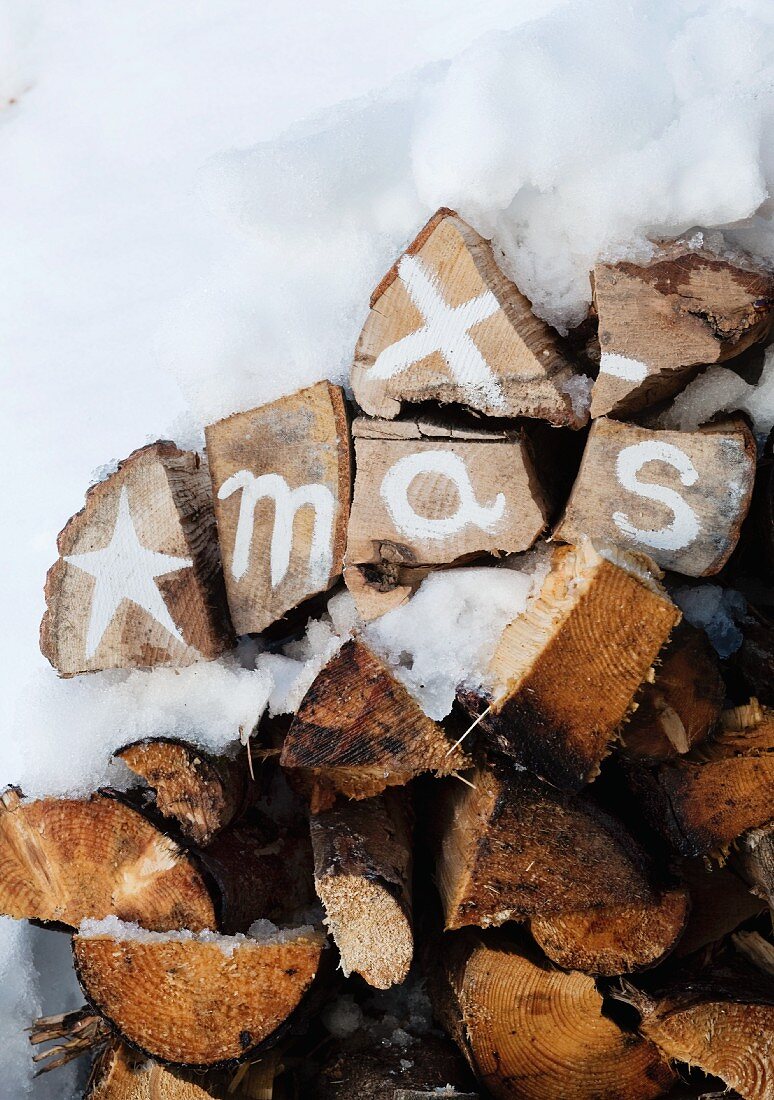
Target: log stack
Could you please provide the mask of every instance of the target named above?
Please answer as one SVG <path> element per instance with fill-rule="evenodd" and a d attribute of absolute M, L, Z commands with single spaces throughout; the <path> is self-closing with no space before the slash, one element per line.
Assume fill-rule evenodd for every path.
<path fill-rule="evenodd" d="M 646 262 L 601 263 L 592 274 L 594 305 L 580 344 L 553 331 L 499 267 L 493 247 L 453 211 L 439 209 L 375 289 L 352 363 L 352 396 L 326 381 L 206 427 L 207 459 L 163 440 L 134 453 L 88 494 L 85 508 L 65 526 L 48 580 L 40 646 L 60 676 L 221 660 L 248 633 L 274 653 L 298 637 L 323 596 L 348 589 L 358 613 L 356 629 L 330 647 L 289 720 L 259 715 L 220 755 L 158 732 L 117 751 L 133 780 L 126 792 L 98 790 L 88 799 L 29 798 L 9 787 L 0 800 L 0 913 L 49 925 L 69 935 L 85 1008 L 34 1025 L 35 1060 L 48 1069 L 90 1050 L 89 1100 L 245 1098 L 528 1100 L 643 1100 L 731 1091 L 747 1100 L 773 1100 L 774 696 L 765 679 L 766 593 L 771 581 L 771 514 L 751 501 L 770 496 L 770 452 L 758 466 L 754 425 L 732 408 L 690 432 L 658 427 L 665 405 L 710 363 L 730 370 L 769 339 L 774 315 L 774 278 L 745 257 L 718 255 L 693 241 L 656 242 Z M 432 572 L 471 564 L 527 570 L 532 589 L 460 684 L 451 714 L 429 716 L 407 675 L 412 653 L 390 662 L 368 624 L 405 605 Z M 737 625 L 739 656 L 719 658 L 696 607 L 741 580 L 756 594 L 756 608 Z"/>

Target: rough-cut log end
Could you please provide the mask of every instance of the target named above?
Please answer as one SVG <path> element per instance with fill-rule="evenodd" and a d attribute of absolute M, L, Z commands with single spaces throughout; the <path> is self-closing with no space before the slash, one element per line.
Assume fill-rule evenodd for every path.
<path fill-rule="evenodd" d="M 185 853 L 138 812 L 114 798 L 98 794 L 86 801 L 49 798 L 37 801 L 25 801 L 11 789 L 0 799 L 0 911 L 12 917 L 64 923 L 75 928 L 86 918 L 98 919 L 113 914 L 160 932 L 183 927 L 198 930 L 215 927 L 214 905 L 201 875 Z"/>
<path fill-rule="evenodd" d="M 480 725 L 500 750 L 557 785 L 576 790 L 595 778 L 638 689 L 681 615 L 640 558 L 596 546 L 586 539 L 576 546 L 557 547 L 539 594 L 529 601 L 526 611 L 504 629 L 488 671 L 493 685 L 485 698 L 461 696 L 461 701 L 474 715 L 489 707 Z"/>
<path fill-rule="evenodd" d="M 246 762 L 208 755 L 193 745 L 167 738 L 155 738 L 128 744 L 114 754 L 144 780 L 155 793 L 156 808 L 163 816 L 174 819 L 183 835 L 200 845 L 206 845 L 240 813 L 246 801 L 248 772 Z"/>
<path fill-rule="evenodd" d="M 343 974 L 358 973 L 371 985 L 383 989 L 404 982 L 410 967 L 414 949 L 411 898 L 411 831 L 407 804 L 401 792 L 388 791 L 382 796 L 362 802 L 345 804 L 311 818 L 311 833 L 315 859 L 315 886 L 326 912 L 326 922 L 340 951 Z"/>
<path fill-rule="evenodd" d="M 453 747 L 442 728 L 427 717 L 403 685 L 396 680 L 385 665 L 360 641 L 349 641 L 322 670 L 303 699 L 284 742 L 280 763 L 286 768 L 303 769 L 326 792 L 315 799 L 313 810 L 330 804 L 335 790 L 355 799 L 368 798 L 391 786 L 404 784 L 419 773 L 430 771 L 443 776 L 471 764 L 463 750 Z"/>
<path fill-rule="evenodd" d="M 719 719 L 725 693 L 725 686 L 720 674 L 717 656 L 704 632 L 681 621 L 660 656 L 653 682 L 643 684 L 636 698 L 637 707 L 623 728 L 622 739 L 626 755 L 639 763 L 655 764 L 674 759 L 687 753 L 710 733 Z"/>
<path fill-rule="evenodd" d="M 72 941 L 77 977 L 90 1003 L 126 1041 L 149 1056 L 169 1064 L 208 1067 L 242 1060 L 272 1036 L 298 1006 L 316 975 L 325 941 L 322 933 L 309 928 L 273 932 L 260 939 L 218 936 L 213 933 L 144 933 L 135 926 L 111 920 L 85 925 Z"/>
<path fill-rule="evenodd" d="M 351 378 L 354 396 L 367 415 L 395 419 L 404 403 L 419 403 L 431 400 L 465 406 L 495 417 L 529 416 L 544 419 L 557 426 L 581 427 L 588 419 L 590 380 L 575 371 L 556 332 L 533 313 L 529 301 L 499 270 L 490 244 L 451 210 L 441 209 L 433 216 L 371 296 L 371 309 L 357 344 Z"/>
<path fill-rule="evenodd" d="M 677 393 L 702 365 L 724 361 L 766 337 L 771 328 L 774 299 L 774 278 L 750 262 L 736 263 L 686 241 L 662 243 L 645 265 L 623 262 L 597 265 L 594 271 L 594 299 L 599 320 L 600 372 L 592 390 L 591 415 L 595 417 L 609 414 L 624 418 Z"/>
<path fill-rule="evenodd" d="M 590 975 L 559 971 L 503 938 L 465 932 L 443 947 L 442 974 L 436 989 L 436 1011 L 469 1060 L 477 1076 L 498 1100 L 594 1100 L 603 1096 L 642 1100 L 662 1095 L 675 1078 L 655 1045 L 622 1030 L 602 1012 L 603 1001 Z"/>
<path fill-rule="evenodd" d="M 107 1048 L 94 1065 L 84 1100 L 224 1100 L 228 1095 L 228 1083 L 223 1080 L 211 1080 L 213 1075 L 199 1076 L 192 1079 L 150 1060 L 116 1040 Z M 241 1094 L 233 1094 L 235 1100 L 240 1100 Z"/>
<path fill-rule="evenodd" d="M 612 976 L 650 968 L 660 963 L 676 946 L 686 926 L 690 905 L 690 894 L 685 887 L 676 887 L 665 891 L 654 900 L 534 918 L 530 923 L 530 930 L 537 943 L 551 960 L 565 968 L 603 976 Z"/>
<path fill-rule="evenodd" d="M 559 914 L 581 909 L 650 902 L 652 895 L 647 879 L 644 854 L 617 821 L 580 798 L 559 791 L 524 772 L 496 771 L 481 767 L 473 774 L 473 787 L 446 782 L 439 793 L 436 877 L 444 908 L 446 929 L 453 929 L 468 925 L 489 926 L 540 915 Z"/>
<path fill-rule="evenodd" d="M 58 537 L 59 560 L 49 570 L 45 590 L 47 610 L 40 626 L 41 651 L 62 676 L 110 668 L 169 666 L 178 667 L 219 656 L 234 643 L 228 617 L 208 474 L 196 453 L 179 450 L 174 444 L 161 441 L 135 451 L 107 479 L 89 488 L 84 509 L 71 518 Z"/>

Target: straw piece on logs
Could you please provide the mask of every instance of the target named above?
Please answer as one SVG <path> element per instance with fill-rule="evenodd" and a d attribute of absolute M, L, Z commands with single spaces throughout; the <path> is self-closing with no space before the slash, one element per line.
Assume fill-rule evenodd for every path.
<path fill-rule="evenodd" d="M 411 964 L 413 953 L 411 878 L 412 862 L 410 809 L 404 791 L 388 790 L 383 795 L 359 802 L 344 803 L 311 817 L 311 835 L 315 861 L 315 887 L 326 912 L 326 923 L 339 949 L 344 974 L 359 973 L 370 985 L 383 989 L 404 982 Z"/>

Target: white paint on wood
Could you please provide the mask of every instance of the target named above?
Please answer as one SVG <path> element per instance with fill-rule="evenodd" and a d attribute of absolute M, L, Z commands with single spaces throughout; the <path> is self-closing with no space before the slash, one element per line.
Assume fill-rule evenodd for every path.
<path fill-rule="evenodd" d="M 639 360 L 614 353 L 602 352 L 600 362 L 600 373 L 633 382 L 639 382 L 645 379 L 649 373 L 647 365 Z"/>
<path fill-rule="evenodd" d="M 619 453 L 616 462 L 616 474 L 623 487 L 634 494 L 663 504 L 672 510 L 674 517 L 670 524 L 658 530 L 643 530 L 635 526 L 624 512 L 615 512 L 612 518 L 619 530 L 630 539 L 645 546 L 661 550 L 683 550 L 694 541 L 699 534 L 700 526 L 697 515 L 680 494 L 670 488 L 650 482 L 641 482 L 638 478 L 639 471 L 649 462 L 656 461 L 667 463 L 677 470 L 682 484 L 687 487 L 694 485 L 700 476 L 686 452 L 671 444 L 653 440 L 646 440 L 624 448 Z"/>
<path fill-rule="evenodd" d="M 411 300 L 423 318 L 424 325 L 383 350 L 378 356 L 370 372 L 375 378 L 386 379 L 402 372 L 412 365 L 437 352 L 441 354 L 454 378 L 465 389 L 475 391 L 497 408 L 505 408 L 505 402 L 499 382 L 470 335 L 470 329 L 492 316 L 501 308 L 497 297 L 490 290 L 455 307 L 449 305 L 441 292 L 439 278 L 416 256 L 405 253 L 398 265 L 398 274 Z"/>
<path fill-rule="evenodd" d="M 257 477 L 249 470 L 244 469 L 236 472 L 223 483 L 217 494 L 222 501 L 241 489 L 242 494 L 231 567 L 233 577 L 239 581 L 248 571 L 254 531 L 255 509 L 261 499 L 272 498 L 275 506 L 275 518 L 271 541 L 270 556 L 271 582 L 274 588 L 285 579 L 290 565 L 295 515 L 300 508 L 307 505 L 315 508 L 315 515 L 309 562 L 309 585 L 323 588 L 329 579 L 332 566 L 332 535 L 336 504 L 333 494 L 327 485 L 316 483 L 309 483 L 291 490 L 285 478 L 275 473 L 264 474 Z"/>
<path fill-rule="evenodd" d="M 170 614 L 161 592 L 155 582 L 155 578 L 193 566 L 191 559 L 167 555 L 147 549 L 138 539 L 131 513 L 127 488 L 123 486 L 120 492 L 116 521 L 110 543 L 102 549 L 68 556 L 63 560 L 95 578 L 86 642 L 86 657 L 90 659 L 94 654 L 121 603 L 125 600 L 135 603 L 183 644 L 187 644 Z"/>
<path fill-rule="evenodd" d="M 482 505 L 477 501 L 467 468 L 461 457 L 453 452 L 437 450 L 417 452 L 405 456 L 393 465 L 382 480 L 380 492 L 396 528 L 403 534 L 412 538 L 436 540 L 454 535 L 470 524 L 491 532 L 504 516 L 506 501 L 504 494 L 499 493 L 491 504 Z M 428 474 L 449 478 L 455 485 L 460 499 L 456 511 L 448 517 L 432 518 L 420 515 L 413 508 L 408 498 L 408 490 L 416 477 Z"/>

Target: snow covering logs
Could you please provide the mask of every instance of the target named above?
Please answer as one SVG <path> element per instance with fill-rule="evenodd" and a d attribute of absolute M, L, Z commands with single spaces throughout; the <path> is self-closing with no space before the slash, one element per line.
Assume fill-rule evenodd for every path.
<path fill-rule="evenodd" d="M 222 755 L 146 727 L 117 752 L 131 789 L 79 799 L 29 799 L 10 787 L 0 802 L 0 911 L 69 930 L 87 1010 L 39 1022 L 33 1041 L 56 1040 L 51 1065 L 94 1047 L 91 1100 L 273 1096 L 380 1098 L 645 1098 L 668 1094 L 685 1062 L 753 1100 L 774 1098 L 772 946 L 761 912 L 774 896 L 774 695 L 765 669 L 774 667 L 774 633 L 764 603 L 739 624 L 740 655 L 720 660 L 703 627 L 729 590 L 745 584 L 754 599 L 772 583 L 771 444 L 757 469 L 756 427 L 740 409 L 721 402 L 690 424 L 687 387 L 706 369 L 744 373 L 772 333 L 774 280 L 748 257 L 712 253 L 697 239 L 658 243 L 638 262 L 600 263 L 592 274 L 595 307 L 580 332 L 560 337 L 501 270 L 490 244 L 451 210 L 439 209 L 375 289 L 352 364 L 353 401 L 327 381 L 206 426 L 206 460 L 165 441 L 140 449 L 87 493 L 86 507 L 65 526 L 48 580 L 40 648 L 61 675 L 238 660 L 270 683 L 265 702 Z M 427 687 L 441 629 L 471 657 L 445 693 Z M 475 597 L 475 629 L 447 609 Z M 327 619 L 309 620 L 333 590 Z"/>

